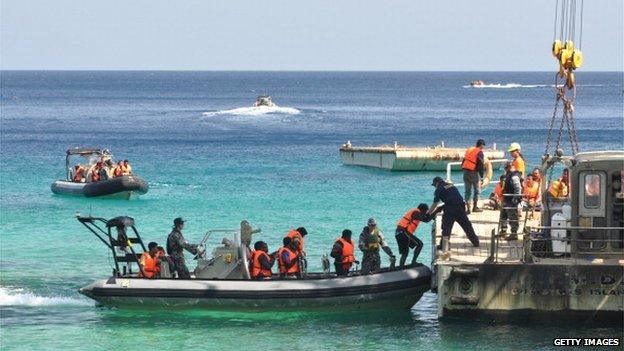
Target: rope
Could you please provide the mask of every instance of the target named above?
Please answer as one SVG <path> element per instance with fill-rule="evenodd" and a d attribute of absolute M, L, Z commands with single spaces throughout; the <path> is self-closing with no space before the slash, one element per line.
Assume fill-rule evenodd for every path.
<path fill-rule="evenodd" d="M 582 46 L 583 30 L 583 22 L 584 4 L 584 0 L 581 0 L 580 20 L 580 32 L 579 45 L 579 49 L 582 50 Z"/>
<path fill-rule="evenodd" d="M 558 8 L 559 0 L 556 0 L 555 13 L 553 25 L 554 29 L 553 30 L 553 43 L 557 38 L 557 22 L 558 16 L 557 18 L 558 12 Z"/>

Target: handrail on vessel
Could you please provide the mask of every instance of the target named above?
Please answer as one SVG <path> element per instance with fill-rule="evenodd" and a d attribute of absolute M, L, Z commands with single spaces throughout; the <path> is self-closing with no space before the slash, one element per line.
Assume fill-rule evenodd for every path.
<path fill-rule="evenodd" d="M 452 182 L 451 176 L 452 172 L 452 166 L 459 165 L 463 164 L 462 163 L 462 162 L 457 161 L 455 162 L 448 162 L 446 166 L 446 181 L 449 182 L 453 183 L 453 185 L 458 186 L 464 186 L 464 183 L 456 183 Z M 506 159 L 494 159 L 488 161 L 493 164 L 496 163 L 504 163 L 509 161 Z"/>

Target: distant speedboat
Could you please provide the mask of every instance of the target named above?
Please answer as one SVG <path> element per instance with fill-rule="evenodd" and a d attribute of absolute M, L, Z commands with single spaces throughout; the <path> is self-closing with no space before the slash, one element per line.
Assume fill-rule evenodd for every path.
<path fill-rule="evenodd" d="M 106 149 L 75 148 L 67 150 L 65 166 L 66 172 L 66 179 L 56 181 L 52 183 L 51 188 L 52 192 L 56 194 L 67 195 L 74 195 L 88 197 L 97 197 L 101 196 L 117 198 L 129 199 L 135 195 L 141 195 L 147 193 L 148 189 L 148 185 L 145 180 L 133 174 L 129 171 L 118 176 L 95 181 L 91 178 L 92 172 L 99 172 L 98 166 L 105 165 L 110 168 L 113 164 L 112 159 L 113 155 Z M 81 164 L 72 165 L 72 157 L 82 157 L 85 161 Z"/>
<path fill-rule="evenodd" d="M 266 106 L 267 107 L 275 107 L 276 105 L 272 102 L 272 98 L 268 95 L 260 95 L 262 96 L 258 96 L 254 104 L 254 107 Z"/>
<path fill-rule="evenodd" d="M 475 80 L 471 82 L 470 81 L 470 86 L 473 87 L 481 87 L 485 85 L 485 82 L 482 80 Z"/>

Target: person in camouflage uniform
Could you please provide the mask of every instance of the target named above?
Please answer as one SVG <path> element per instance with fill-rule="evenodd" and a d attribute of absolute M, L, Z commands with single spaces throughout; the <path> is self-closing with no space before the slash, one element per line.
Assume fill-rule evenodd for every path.
<path fill-rule="evenodd" d="M 388 246 L 382 233 L 378 228 L 374 218 L 369 218 L 366 228 L 365 226 L 360 234 L 358 246 L 363 253 L 361 274 L 368 274 L 379 270 L 381 265 L 381 260 L 379 252 L 381 248 L 390 258 L 392 266 L 396 259 L 391 250 Z"/>
<path fill-rule="evenodd" d="M 173 268 L 178 274 L 179 279 L 190 279 L 190 273 L 185 263 L 184 250 L 188 251 L 194 255 L 196 255 L 198 251 L 197 245 L 189 244 L 181 233 L 184 227 L 184 219 L 177 217 L 179 218 L 174 219 L 174 227 L 167 239 L 167 252 L 170 257 L 174 267 Z"/>

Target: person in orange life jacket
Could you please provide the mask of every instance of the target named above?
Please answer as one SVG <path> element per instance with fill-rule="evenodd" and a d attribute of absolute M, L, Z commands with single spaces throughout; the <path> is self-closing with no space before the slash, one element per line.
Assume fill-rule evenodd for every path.
<path fill-rule="evenodd" d="M 416 231 L 420 222 L 428 222 L 432 220 L 437 213 L 427 214 L 429 208 L 427 204 L 421 202 L 417 208 L 413 208 L 407 211 L 399 221 L 394 235 L 398 245 L 400 256 L 400 266 L 404 266 L 404 265 L 409 254 L 410 247 L 414 249 L 412 264 L 416 263 L 416 261 L 423 247 L 423 243 L 415 234 Z M 438 212 L 443 210 L 439 209 Z"/>
<path fill-rule="evenodd" d="M 305 256 L 304 245 L 304 237 L 308 234 L 306 228 L 302 227 L 298 227 L 300 228 L 290 230 L 287 234 L 286 236 L 292 239 L 293 243 L 296 245 L 298 253 L 303 253 Z"/>
<path fill-rule="evenodd" d="M 472 189 L 474 189 L 474 195 L 472 212 L 482 212 L 482 210 L 477 207 L 480 193 L 481 181 L 484 175 L 484 155 L 482 151 L 485 145 L 485 141 L 482 139 L 478 139 L 475 147 L 468 148 L 465 153 L 462 163 L 463 177 L 465 189 L 465 196 L 466 210 L 467 214 L 471 213 L 470 204 Z"/>
<path fill-rule="evenodd" d="M 250 273 L 251 278 L 259 280 L 267 278 L 270 278 L 272 274 L 271 269 L 275 262 L 275 261 L 268 253 L 268 246 L 265 242 L 261 241 L 257 241 L 254 245 L 255 250 L 252 254 L 252 258 L 251 262 Z"/>
<path fill-rule="evenodd" d="M 122 161 L 119 161 L 115 167 L 113 171 L 113 177 L 119 177 L 123 176 L 123 166 Z"/>
<path fill-rule="evenodd" d="M 496 185 L 493 192 L 491 193 L 489 198 L 490 202 L 489 204 L 492 210 L 499 210 L 502 203 L 503 197 L 503 188 L 505 177 L 505 175 L 501 175 L 499 179 L 499 181 Z"/>
<path fill-rule="evenodd" d="M 329 255 L 335 259 L 334 263 L 337 275 L 347 275 L 352 266 L 354 262 L 356 262 L 354 254 L 354 244 L 352 240 L 352 231 L 348 229 L 344 229 L 342 233 L 341 237 L 336 240 Z"/>
<path fill-rule="evenodd" d="M 126 159 L 124 160 L 123 161 L 123 167 L 122 172 L 123 170 L 123 175 L 131 175 L 132 173 L 132 168 L 129 163 L 127 159 Z"/>
<path fill-rule="evenodd" d="M 283 237 L 283 245 L 277 252 L 277 256 L 279 272 L 281 277 L 294 277 L 298 276 L 300 272 L 299 265 L 299 257 L 297 253 L 297 246 L 293 242 L 290 237 Z"/>
<path fill-rule="evenodd" d="M 90 178 L 91 182 L 96 182 L 101 180 L 100 176 L 101 162 L 98 162 L 94 168 L 92 169 Z"/>
<path fill-rule="evenodd" d="M 85 169 L 80 165 L 75 165 L 74 174 L 72 178 L 73 182 L 77 182 L 79 183 L 84 182 L 86 181 L 85 176 Z"/>
<path fill-rule="evenodd" d="M 160 263 L 161 257 L 159 257 L 158 248 L 158 244 L 155 242 L 150 242 L 148 245 L 148 251 L 143 253 L 140 258 L 140 264 L 144 273 L 140 273 L 139 276 L 147 278 L 158 278 L 160 271 Z"/>
<path fill-rule="evenodd" d="M 513 159 L 511 162 L 515 169 L 520 175 L 522 181 L 526 175 L 525 162 L 523 154 L 521 152 L 521 147 L 519 143 L 514 142 L 509 146 L 508 151 Z"/>

